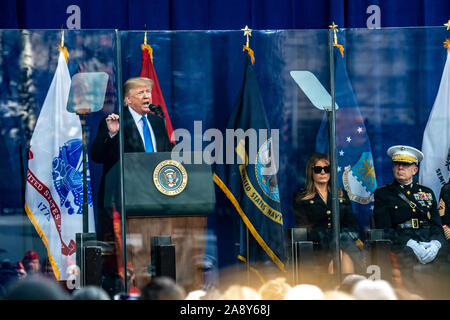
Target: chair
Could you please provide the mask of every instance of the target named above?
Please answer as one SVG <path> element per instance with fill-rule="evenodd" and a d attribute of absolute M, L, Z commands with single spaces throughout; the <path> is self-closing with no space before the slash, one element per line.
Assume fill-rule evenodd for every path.
<path fill-rule="evenodd" d="M 312 270 L 314 265 L 313 242 L 307 240 L 307 228 L 290 228 L 286 230 L 286 238 L 287 258 L 288 264 L 292 271 L 292 283 L 295 285 L 300 283 L 305 282 Z"/>

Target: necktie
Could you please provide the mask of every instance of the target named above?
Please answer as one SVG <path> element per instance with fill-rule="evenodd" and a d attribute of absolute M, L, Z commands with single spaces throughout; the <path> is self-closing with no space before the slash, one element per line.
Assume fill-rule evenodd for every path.
<path fill-rule="evenodd" d="M 152 152 L 154 151 L 152 141 L 150 132 L 146 117 L 145 115 L 140 119 L 142 119 L 143 127 L 143 131 L 145 146 L 145 152 Z"/>

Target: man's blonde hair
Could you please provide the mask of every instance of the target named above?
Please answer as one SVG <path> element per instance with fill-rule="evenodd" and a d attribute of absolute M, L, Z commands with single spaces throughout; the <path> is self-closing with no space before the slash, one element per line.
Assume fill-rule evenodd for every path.
<path fill-rule="evenodd" d="M 130 92 L 130 90 L 141 86 L 149 86 L 152 88 L 154 83 L 151 79 L 143 77 L 136 77 L 132 78 L 129 78 L 125 83 L 123 86 L 123 93 L 124 97 L 125 97 L 129 96 Z"/>

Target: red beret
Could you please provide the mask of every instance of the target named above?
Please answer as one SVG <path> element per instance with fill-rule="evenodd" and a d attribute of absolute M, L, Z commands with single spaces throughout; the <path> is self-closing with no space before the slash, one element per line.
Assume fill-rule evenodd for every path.
<path fill-rule="evenodd" d="M 38 255 L 35 251 L 30 250 L 26 252 L 22 260 L 23 262 L 28 261 L 35 260 L 39 260 L 39 256 Z"/>

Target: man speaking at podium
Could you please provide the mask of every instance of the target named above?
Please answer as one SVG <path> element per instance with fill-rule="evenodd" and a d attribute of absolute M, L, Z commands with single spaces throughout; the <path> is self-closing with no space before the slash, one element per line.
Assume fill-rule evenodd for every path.
<path fill-rule="evenodd" d="M 127 79 L 123 87 L 123 93 L 125 106 L 123 111 L 124 137 L 124 152 L 170 152 L 174 146 L 170 141 L 166 128 L 163 113 L 159 112 L 158 108 L 152 104 L 152 93 L 153 82 L 151 79 L 140 77 Z M 116 164 L 119 159 L 119 115 L 112 113 L 103 120 L 100 123 L 96 137 L 90 149 L 90 157 L 95 162 L 103 164 L 102 178 L 98 196 L 98 223 L 97 228 L 99 235 L 99 240 L 108 241 L 113 241 L 114 237 L 112 225 L 112 213 L 104 210 L 105 181 L 107 172 Z"/>

